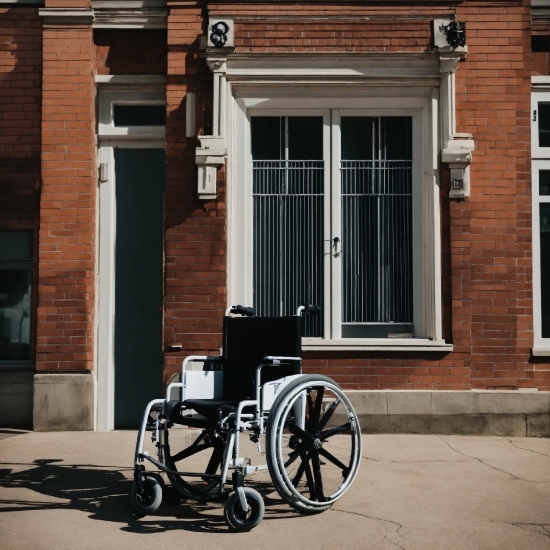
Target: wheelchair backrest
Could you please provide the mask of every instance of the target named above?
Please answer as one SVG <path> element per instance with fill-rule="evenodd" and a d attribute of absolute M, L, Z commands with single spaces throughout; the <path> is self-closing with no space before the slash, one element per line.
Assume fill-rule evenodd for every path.
<path fill-rule="evenodd" d="M 223 393 L 226 400 L 241 400 L 254 398 L 254 385 L 256 369 L 264 356 L 282 356 L 301 357 L 301 317 L 296 316 L 280 317 L 232 317 L 226 316 L 224 320 L 223 335 L 223 347 L 224 369 Z M 282 377 L 300 373 L 300 363 L 297 361 L 289 365 L 273 366 L 267 366 L 262 369 L 261 376 L 261 384 Z"/>

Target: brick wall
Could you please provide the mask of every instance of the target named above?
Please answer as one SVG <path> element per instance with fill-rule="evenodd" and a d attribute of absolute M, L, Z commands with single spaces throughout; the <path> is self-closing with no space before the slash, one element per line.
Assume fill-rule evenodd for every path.
<path fill-rule="evenodd" d="M 218 199 L 214 201 L 204 202 L 197 199 L 197 175 L 195 161 L 195 148 L 198 144 L 197 138 L 185 138 L 185 100 L 187 91 L 196 93 L 197 132 L 202 135 L 212 133 L 212 75 L 198 55 L 198 37 L 205 32 L 204 12 L 197 7 L 174 7 L 170 11 L 168 26 L 167 138 L 166 207 L 166 242 L 165 249 L 166 265 L 165 288 L 165 343 L 167 347 L 174 343 L 185 345 L 182 353 L 166 353 L 165 379 L 181 368 L 182 355 L 191 353 L 218 354 L 221 344 L 221 317 L 226 305 L 226 243 L 225 228 L 226 214 L 223 172 L 219 173 Z"/>
<path fill-rule="evenodd" d="M 93 369 L 93 347 L 96 195 L 97 179 L 95 164 L 95 118 L 94 51 L 91 27 L 45 27 L 43 31 L 42 155 L 42 192 L 41 196 L 39 292 L 36 367 L 38 372 L 85 372 Z"/>
<path fill-rule="evenodd" d="M 38 229 L 40 181 L 40 161 L 41 85 L 42 47 L 41 22 L 36 8 L 4 8 L 0 9 L 0 229 Z"/>
<path fill-rule="evenodd" d="M 31 292 L 32 300 L 32 327 L 36 326 L 37 265 L 38 255 L 37 246 L 38 240 L 40 185 L 40 146 L 42 47 L 41 22 L 36 7 L 1 7 L 0 12 L 0 230 L 33 230 L 33 271 Z M 34 334 L 31 338 L 31 357 L 34 357 Z"/>
<path fill-rule="evenodd" d="M 455 345 L 450 355 L 358 352 L 328 356 L 319 352 L 306 354 L 305 370 L 334 376 L 344 387 L 362 389 L 374 388 L 445 389 L 533 387 L 544 369 L 530 361 L 532 330 L 529 123 L 530 79 L 530 8 L 518 1 L 506 4 L 462 2 L 456 8 L 435 5 L 383 7 L 354 4 L 285 4 L 221 3 L 208 5 L 211 15 L 234 16 L 237 52 L 423 51 L 432 49 L 430 20 L 456 14 L 456 19 L 467 23 L 468 56 L 457 71 L 457 132 L 472 132 L 476 141 L 472 171 L 472 197 L 464 201 L 449 201 L 448 171 L 443 167 L 441 185 L 444 336 Z M 189 274 L 182 266 L 173 318 L 167 317 L 167 342 L 189 336 L 188 350 L 215 350 L 221 343 L 219 324 L 203 306 L 214 307 L 214 317 L 222 317 L 224 274 L 193 266 L 198 259 L 193 246 L 200 250 L 201 262 L 205 255 L 204 238 L 220 215 L 225 188 L 220 180 L 221 199 L 207 215 L 198 209 L 189 195 L 188 218 L 173 231 L 168 228 L 169 247 L 185 249 L 178 253 L 190 255 Z M 181 20 L 178 32 L 192 40 L 194 31 Z M 172 10 L 169 43 L 177 26 Z M 205 297 L 195 280 L 209 274 L 201 283 L 207 290 Z M 184 56 L 172 50 L 181 68 Z M 204 333 L 213 335 L 196 346 Z M 214 279 L 220 292 L 210 286 Z M 166 255 L 172 261 L 179 262 L 172 254 Z M 224 236 L 220 228 L 217 239 Z M 225 260 L 220 246 L 220 259 Z"/>
<path fill-rule="evenodd" d="M 161 30 L 95 29 L 94 33 L 96 72 L 100 75 L 166 75 L 167 51 L 166 30 Z"/>

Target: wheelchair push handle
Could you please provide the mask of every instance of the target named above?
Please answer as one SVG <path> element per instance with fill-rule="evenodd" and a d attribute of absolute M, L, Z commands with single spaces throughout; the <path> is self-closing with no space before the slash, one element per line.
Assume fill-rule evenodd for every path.
<path fill-rule="evenodd" d="M 303 304 L 297 308 L 296 315 L 300 316 L 302 312 L 306 311 L 304 312 L 310 313 L 314 315 L 319 315 L 321 311 L 320 307 L 316 305 L 312 304 Z"/>
<path fill-rule="evenodd" d="M 226 312 L 226 316 L 230 314 L 231 313 L 238 314 L 251 317 L 255 316 L 255 310 L 251 307 L 247 307 L 239 305 L 234 305 L 236 306 L 231 306 L 227 308 Z"/>

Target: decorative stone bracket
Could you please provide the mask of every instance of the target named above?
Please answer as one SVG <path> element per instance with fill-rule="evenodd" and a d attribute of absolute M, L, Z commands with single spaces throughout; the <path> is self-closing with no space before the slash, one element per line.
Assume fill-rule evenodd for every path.
<path fill-rule="evenodd" d="M 227 82 L 225 78 L 227 55 L 234 51 L 234 43 L 233 20 L 225 18 L 223 20 L 211 18 L 209 21 L 208 34 L 202 37 L 201 52 L 201 57 L 206 58 L 207 65 L 214 75 L 213 106 L 213 115 L 212 136 L 199 136 L 200 147 L 196 148 L 195 160 L 198 167 L 198 186 L 197 191 L 199 199 L 210 200 L 217 198 L 216 179 L 217 171 L 225 162 L 227 154 L 227 147 L 225 123 L 225 109 Z"/>
<path fill-rule="evenodd" d="M 467 46 L 453 47 L 449 44 L 449 38 L 446 33 L 453 21 L 445 20 L 434 20 L 434 45 L 438 49 L 440 57 L 440 76 L 441 162 L 449 164 L 451 181 L 450 198 L 462 199 L 470 196 L 470 166 L 472 159 L 472 152 L 474 148 L 474 140 L 471 134 L 456 132 L 455 84 L 455 74 L 460 60 L 465 58 L 467 51 Z"/>

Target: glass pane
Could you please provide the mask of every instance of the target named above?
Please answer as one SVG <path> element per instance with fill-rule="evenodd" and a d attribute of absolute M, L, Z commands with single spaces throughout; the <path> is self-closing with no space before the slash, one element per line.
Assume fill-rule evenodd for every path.
<path fill-rule="evenodd" d="M 550 204 L 540 204 L 540 258 L 541 274 L 541 316 L 542 332 L 541 336 L 544 338 L 550 338 Z"/>
<path fill-rule="evenodd" d="M 386 337 L 412 333 L 412 119 L 408 117 L 342 117 L 342 136 L 341 186 L 342 192 L 342 267 L 343 271 L 342 304 L 342 333 L 344 337 Z M 359 127 L 363 127 L 365 136 L 372 135 L 373 160 L 349 159 L 350 153 L 355 151 L 359 154 L 366 149 L 352 143 Z"/>
<path fill-rule="evenodd" d="M 288 157 L 289 160 L 323 160 L 323 121 L 322 117 L 288 117 L 288 146 L 289 150 Z"/>
<path fill-rule="evenodd" d="M 32 259 L 32 231 L 0 231 L 0 260 L 28 260 Z"/>
<path fill-rule="evenodd" d="M 312 303 L 323 307 L 324 272 L 323 268 L 324 178 L 324 160 L 312 160 L 308 157 L 322 157 L 322 117 L 281 117 L 252 117 L 252 129 L 254 225 L 254 306 L 258 316 L 278 316 L 293 315 L 300 304 Z M 323 316 L 304 316 L 303 336 L 323 336 Z M 275 160 L 277 151 L 284 157 L 285 149 L 305 160 Z M 285 148 L 284 130 L 286 125 L 288 129 L 287 142 L 290 146 Z"/>
<path fill-rule="evenodd" d="M 164 126 L 166 123 L 166 107 L 163 105 L 114 105 L 114 125 L 118 127 L 135 126 Z"/>
<path fill-rule="evenodd" d="M 539 103 L 538 106 L 539 109 L 538 118 L 539 147 L 550 147 L 550 103 Z"/>
<path fill-rule="evenodd" d="M 252 156 L 254 160 L 283 160 L 285 157 L 284 132 L 284 117 L 251 117 L 251 128 Z"/>
<path fill-rule="evenodd" d="M 0 360 L 19 360 L 30 359 L 30 342 L 31 266 L 30 262 L 0 262 Z"/>
<path fill-rule="evenodd" d="M 539 170 L 539 195 L 546 196 L 550 195 L 550 170 Z"/>
<path fill-rule="evenodd" d="M 373 132 L 374 128 L 373 121 L 373 117 L 342 117 L 341 122 L 341 140 L 342 144 L 341 149 L 342 160 L 371 160 L 375 158 L 373 148 L 375 142 Z"/>

